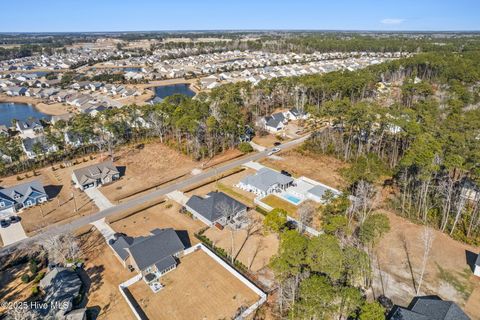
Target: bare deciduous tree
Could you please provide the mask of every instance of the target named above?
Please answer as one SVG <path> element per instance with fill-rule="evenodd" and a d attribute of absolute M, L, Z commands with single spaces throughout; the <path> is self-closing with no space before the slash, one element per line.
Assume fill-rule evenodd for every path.
<path fill-rule="evenodd" d="M 376 188 L 371 184 L 363 180 L 360 180 L 355 187 L 353 194 L 354 199 L 352 202 L 352 206 L 350 210 L 353 215 L 356 215 L 357 219 L 361 225 L 367 218 L 372 212 L 374 207 L 374 199 L 377 193 Z"/>
<path fill-rule="evenodd" d="M 65 234 L 57 235 L 49 237 L 44 239 L 41 244 L 44 250 L 48 256 L 49 260 L 55 263 L 59 263 L 64 264 L 71 262 L 78 258 L 81 252 L 77 239 L 70 232 Z"/>
<path fill-rule="evenodd" d="M 416 294 L 417 296 L 419 295 L 424 276 L 425 271 L 432 245 L 435 237 L 434 230 L 428 226 L 424 226 L 423 232 L 422 232 L 420 240 L 422 241 L 423 247 L 423 256 L 420 276 L 417 288 Z"/>
<path fill-rule="evenodd" d="M 299 218 L 299 230 L 302 234 L 305 230 L 305 228 L 311 225 L 315 211 L 315 209 L 312 205 L 312 204 L 307 202 L 303 204 L 297 209 L 297 213 Z"/>
<path fill-rule="evenodd" d="M 230 204 L 225 201 L 221 201 L 216 205 L 216 209 L 219 210 L 226 219 L 227 220 L 235 216 L 239 209 L 239 205 L 235 202 L 233 202 Z M 228 228 L 230 232 L 231 238 L 231 249 L 230 251 L 231 261 L 232 265 L 234 263 L 235 251 L 234 230 L 235 231 L 233 226 L 229 226 Z"/>

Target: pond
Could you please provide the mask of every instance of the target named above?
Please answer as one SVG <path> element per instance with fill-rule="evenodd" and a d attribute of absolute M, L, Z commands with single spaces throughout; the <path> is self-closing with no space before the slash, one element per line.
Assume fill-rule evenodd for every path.
<path fill-rule="evenodd" d="M 52 117 L 43 113 L 38 110 L 32 105 L 24 103 L 16 103 L 0 102 L 0 125 L 12 126 L 12 119 L 20 120 L 24 121 L 32 117 L 40 119 L 46 119 L 48 120 Z"/>
<path fill-rule="evenodd" d="M 176 94 L 182 94 L 191 97 L 195 96 L 195 92 L 190 89 L 189 84 L 183 83 L 178 84 L 168 85 L 156 87 L 154 88 L 156 97 L 163 99 L 166 97 Z"/>

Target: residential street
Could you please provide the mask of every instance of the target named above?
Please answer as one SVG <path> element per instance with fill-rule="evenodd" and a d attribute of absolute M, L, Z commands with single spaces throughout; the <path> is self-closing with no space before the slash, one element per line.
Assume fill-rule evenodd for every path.
<path fill-rule="evenodd" d="M 59 226 L 48 227 L 41 232 L 29 238 L 23 239 L 15 243 L 5 246 L 0 249 L 0 255 L 7 254 L 17 248 L 24 246 L 42 239 L 42 238 L 60 234 L 72 231 L 106 217 L 135 207 L 163 196 L 176 190 L 181 190 L 195 184 L 219 174 L 223 173 L 249 162 L 258 160 L 267 157 L 268 149 L 264 151 L 252 154 L 237 160 L 233 161 L 178 182 L 174 184 L 153 191 L 147 194 L 120 204 L 111 207 L 100 211 L 92 215 L 81 217 L 69 223 Z M 307 135 L 298 139 L 292 140 L 277 147 L 283 150 L 294 147 L 304 142 L 310 136 Z"/>

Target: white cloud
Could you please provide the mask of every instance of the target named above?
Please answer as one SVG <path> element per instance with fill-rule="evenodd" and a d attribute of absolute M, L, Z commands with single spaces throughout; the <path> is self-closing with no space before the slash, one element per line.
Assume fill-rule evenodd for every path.
<path fill-rule="evenodd" d="M 387 18 L 380 21 L 382 24 L 391 25 L 397 25 L 402 24 L 405 20 L 406 19 L 392 18 Z"/>

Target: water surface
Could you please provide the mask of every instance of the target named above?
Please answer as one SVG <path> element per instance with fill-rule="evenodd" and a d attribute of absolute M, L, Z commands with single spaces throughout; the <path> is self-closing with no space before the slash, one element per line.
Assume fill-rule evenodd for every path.
<path fill-rule="evenodd" d="M 50 120 L 51 116 L 41 112 L 32 105 L 24 103 L 10 103 L 0 102 L 0 125 L 12 126 L 12 119 L 25 121 L 32 117 L 39 119 L 45 119 Z"/>

